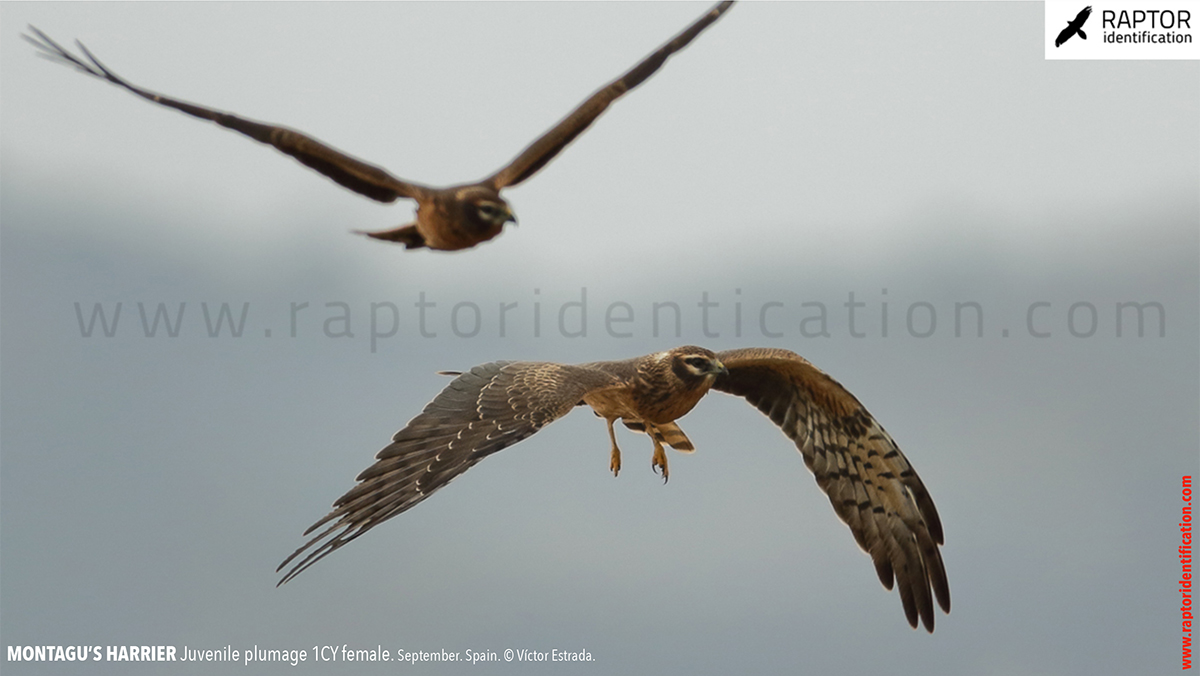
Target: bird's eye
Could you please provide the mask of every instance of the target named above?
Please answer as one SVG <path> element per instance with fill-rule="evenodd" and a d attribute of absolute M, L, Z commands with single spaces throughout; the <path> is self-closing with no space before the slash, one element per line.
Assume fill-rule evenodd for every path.
<path fill-rule="evenodd" d="M 707 360 L 701 357 L 693 357 L 685 359 L 685 362 L 690 365 L 699 368 L 704 366 L 707 364 Z"/>
<path fill-rule="evenodd" d="M 478 209 L 481 214 L 486 217 L 491 217 L 497 215 L 497 208 L 493 205 L 489 203 L 479 205 Z"/>

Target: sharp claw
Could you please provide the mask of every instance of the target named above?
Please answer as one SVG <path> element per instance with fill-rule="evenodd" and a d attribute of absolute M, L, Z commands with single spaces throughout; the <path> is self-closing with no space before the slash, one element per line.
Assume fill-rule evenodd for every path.
<path fill-rule="evenodd" d="M 614 473 L 614 477 L 618 476 L 621 466 L 621 455 L 620 450 L 616 443 L 615 434 L 613 426 L 614 419 L 606 420 L 612 448 L 611 447 L 610 470 Z"/>
<path fill-rule="evenodd" d="M 665 484 L 668 481 L 669 475 L 667 460 L 663 447 L 656 440 L 654 452 L 652 456 L 652 470 L 657 474 L 661 473 Z M 661 472 L 658 471 L 661 467 Z"/>

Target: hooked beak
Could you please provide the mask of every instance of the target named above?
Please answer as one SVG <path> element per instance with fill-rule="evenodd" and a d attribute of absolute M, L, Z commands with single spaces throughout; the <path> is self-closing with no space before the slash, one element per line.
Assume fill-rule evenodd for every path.
<path fill-rule="evenodd" d="M 729 372 L 727 368 L 723 363 L 716 359 L 715 364 L 716 368 L 716 377 L 724 376 L 728 376 Z"/>

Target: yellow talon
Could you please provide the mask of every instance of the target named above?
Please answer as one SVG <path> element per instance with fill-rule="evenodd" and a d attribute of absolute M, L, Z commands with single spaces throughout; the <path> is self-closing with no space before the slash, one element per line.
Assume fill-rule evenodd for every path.
<path fill-rule="evenodd" d="M 612 445 L 610 461 L 610 469 L 613 473 L 614 477 L 618 476 L 621 466 L 621 453 L 616 441 L 613 426 L 614 419 L 607 419 L 607 425 Z"/>
<path fill-rule="evenodd" d="M 669 477 L 668 463 L 664 449 L 660 441 L 652 435 L 654 446 L 654 451 L 652 457 L 652 469 L 657 472 L 661 467 L 661 473 L 665 484 Z"/>

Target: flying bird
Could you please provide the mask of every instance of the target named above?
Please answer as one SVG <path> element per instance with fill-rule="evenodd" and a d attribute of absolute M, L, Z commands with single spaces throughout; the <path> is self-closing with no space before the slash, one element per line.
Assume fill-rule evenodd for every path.
<path fill-rule="evenodd" d="M 653 444 L 651 468 L 669 476 L 664 444 L 689 453 L 695 448 L 676 421 L 689 412 L 710 389 L 742 397 L 769 417 L 794 443 L 839 517 L 848 525 L 860 547 L 872 557 L 879 580 L 889 591 L 896 581 L 907 620 L 915 628 L 919 619 L 930 633 L 934 628 L 934 598 L 945 613 L 950 611 L 949 587 L 939 549 L 944 537 L 936 508 L 925 486 L 887 432 L 845 388 L 797 354 L 783 349 L 747 348 L 716 353 L 700 347 L 686 346 L 631 359 L 572 365 L 543 362 L 491 362 L 458 375 L 376 455 L 377 461 L 357 476 L 357 484 L 334 503 L 333 510 L 306 530 L 305 535 L 320 531 L 279 565 L 282 585 L 324 557 L 388 519 L 405 512 L 486 457 L 524 439 L 578 406 L 586 405 L 606 421 L 611 448 L 610 468 L 616 475 L 622 464 L 613 424 L 619 420 L 630 429 L 648 434 Z"/>
<path fill-rule="evenodd" d="M 285 127 L 266 124 L 156 94 L 128 82 L 103 65 L 81 42 L 76 41 L 86 60 L 69 52 L 37 28 L 29 26 L 32 35 L 21 36 L 39 49 L 39 53 L 95 77 L 104 79 L 148 100 L 218 124 L 272 146 L 345 187 L 379 202 L 389 203 L 403 197 L 417 202 L 415 221 L 395 229 L 361 233 L 374 238 L 403 244 L 407 249 L 422 248 L 450 251 L 469 248 L 498 236 L 508 222 L 517 222 L 512 209 L 499 192 L 504 188 L 518 185 L 533 176 L 592 124 L 608 106 L 656 72 L 671 55 L 687 46 L 694 38 L 722 16 L 734 2 L 730 0 L 717 4 L 691 25 L 617 79 L 594 93 L 561 121 L 530 144 L 505 167 L 478 182 L 438 188 L 398 179 L 384 170 L 346 154 L 300 132 Z"/>
<path fill-rule="evenodd" d="M 1077 14 L 1074 20 L 1070 21 L 1067 26 L 1058 35 L 1055 41 L 1056 48 L 1060 46 L 1072 37 L 1077 33 L 1081 39 L 1087 40 L 1087 35 L 1082 29 L 1092 11 L 1092 6 L 1087 6 Z"/>

